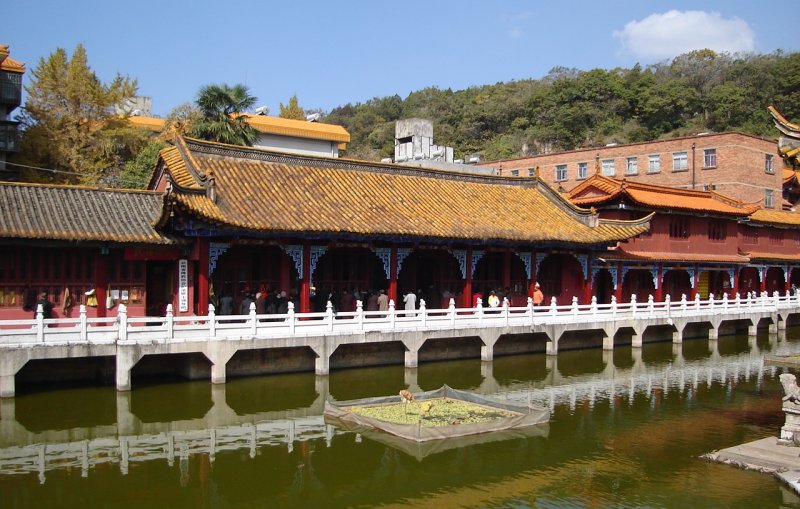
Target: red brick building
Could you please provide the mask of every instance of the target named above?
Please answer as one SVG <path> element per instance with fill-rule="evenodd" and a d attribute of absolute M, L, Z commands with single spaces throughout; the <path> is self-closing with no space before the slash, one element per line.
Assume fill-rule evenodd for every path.
<path fill-rule="evenodd" d="M 499 168 L 503 176 L 532 176 L 538 171 L 540 178 L 557 188 L 568 191 L 596 173 L 608 177 L 649 184 L 687 189 L 711 190 L 747 203 L 758 203 L 765 208 L 782 208 L 783 170 L 784 164 L 775 141 L 737 132 L 700 134 L 693 136 L 620 145 L 611 145 L 488 163 L 485 165 Z"/>

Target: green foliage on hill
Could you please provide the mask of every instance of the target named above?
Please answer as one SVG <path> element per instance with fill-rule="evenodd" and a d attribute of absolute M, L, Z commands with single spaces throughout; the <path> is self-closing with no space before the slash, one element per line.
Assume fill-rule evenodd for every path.
<path fill-rule="evenodd" d="M 444 90 L 432 87 L 414 92 L 404 99 L 396 95 L 335 108 L 324 118 L 325 122 L 343 125 L 352 136 L 345 156 L 376 160 L 394 155 L 394 121 L 403 118 L 425 118 L 434 120 L 434 143 L 455 147 L 457 157 L 477 153 L 487 161 L 614 143 L 625 143 L 680 136 L 700 132 L 738 131 L 772 137 L 777 134 L 766 108 L 772 104 L 789 119 L 800 119 L 800 53 L 775 53 L 763 55 L 732 55 L 700 50 L 681 55 L 670 61 L 644 67 L 588 70 L 553 68 L 546 77 L 480 86 L 458 91 Z"/>

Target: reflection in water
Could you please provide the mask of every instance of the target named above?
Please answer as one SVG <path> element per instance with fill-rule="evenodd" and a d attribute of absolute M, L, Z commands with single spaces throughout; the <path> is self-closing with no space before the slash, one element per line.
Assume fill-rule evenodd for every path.
<path fill-rule="evenodd" d="M 303 374 L 235 380 L 225 386 L 196 382 L 145 388 L 122 394 L 108 388 L 71 390 L 27 395 L 0 402 L 0 507 L 52 506 L 56 496 L 64 506 L 167 507 L 346 507 L 350 506 L 621 507 L 800 507 L 796 497 L 783 491 L 772 477 L 697 460 L 702 453 L 777 433 L 781 425 L 779 370 L 764 366 L 760 353 L 800 353 L 800 342 L 763 335 L 758 340 L 728 336 L 716 341 L 647 344 L 642 350 L 625 347 L 606 352 L 598 350 L 564 352 L 555 357 L 532 355 L 498 358 L 492 363 L 465 361 L 425 364 L 416 369 L 392 367 L 340 371 L 326 378 Z M 402 387 L 425 390 L 445 384 L 489 395 L 547 405 L 554 411 L 548 432 L 466 444 L 424 456 L 375 436 L 343 432 L 323 422 L 322 409 L 325 398 L 343 400 L 396 393 Z"/>

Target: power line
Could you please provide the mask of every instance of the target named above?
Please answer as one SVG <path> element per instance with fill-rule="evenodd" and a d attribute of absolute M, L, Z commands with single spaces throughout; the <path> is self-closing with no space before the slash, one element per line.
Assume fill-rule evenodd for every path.
<path fill-rule="evenodd" d="M 67 174 L 68 175 L 79 177 L 81 174 L 75 172 L 60 170 L 27 165 L 17 163 L 7 162 L 6 160 L 5 164 L 24 168 L 53 173 Z M 117 182 L 130 184 L 138 186 L 141 184 L 135 181 L 120 178 L 116 178 Z"/>

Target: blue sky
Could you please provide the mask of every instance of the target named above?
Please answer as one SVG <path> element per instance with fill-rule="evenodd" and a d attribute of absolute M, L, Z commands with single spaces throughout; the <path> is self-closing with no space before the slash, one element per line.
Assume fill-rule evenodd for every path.
<path fill-rule="evenodd" d="M 278 105 L 296 93 L 301 107 L 327 109 L 380 96 L 408 93 L 429 86 L 458 89 L 516 79 L 540 78 L 556 65 L 581 69 L 625 67 L 661 61 L 694 48 L 711 47 L 719 51 L 767 53 L 780 49 L 789 52 L 799 51 L 800 40 L 781 16 L 790 14 L 796 6 L 791 0 L 666 1 L 650 0 L 538 1 L 408 0 L 402 2 L 368 1 L 335 2 L 327 1 L 154 1 L 122 2 L 108 1 L 18 0 L 5 3 L 0 43 L 10 44 L 12 57 L 26 63 L 29 72 L 58 46 L 71 53 L 78 42 L 86 47 L 90 64 L 101 79 L 108 82 L 117 72 L 138 79 L 139 94 L 152 97 L 154 114 L 165 115 L 178 104 L 192 101 L 201 85 L 211 83 L 246 84 L 272 114 L 278 114 Z"/>

